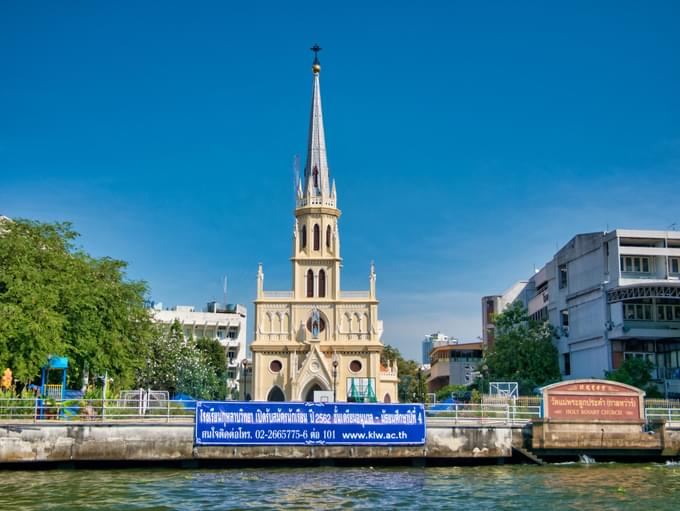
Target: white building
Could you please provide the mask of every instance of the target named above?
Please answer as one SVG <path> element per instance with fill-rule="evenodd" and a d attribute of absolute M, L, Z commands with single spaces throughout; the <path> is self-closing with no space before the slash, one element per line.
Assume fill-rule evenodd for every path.
<path fill-rule="evenodd" d="M 539 271 L 527 283 L 522 297 L 530 315 L 537 319 L 546 318 L 559 332 L 557 344 L 560 354 L 560 368 L 565 378 L 603 377 L 605 371 L 619 368 L 625 359 L 635 357 L 648 359 L 654 366 L 652 375 L 662 389 L 671 394 L 680 394 L 680 231 L 617 230 L 613 231 L 579 234 L 571 240 Z"/>
<path fill-rule="evenodd" d="M 192 338 L 196 339 L 205 338 L 218 340 L 225 350 L 227 358 L 227 387 L 232 395 L 239 391 L 239 379 L 243 361 L 246 357 L 246 344 L 247 308 L 241 305 L 231 304 L 224 306 L 216 302 L 209 302 L 205 311 L 196 311 L 194 306 L 179 305 L 171 309 L 163 309 L 161 304 L 152 307 L 153 321 L 169 325 L 176 320 L 181 324 L 186 339 Z"/>

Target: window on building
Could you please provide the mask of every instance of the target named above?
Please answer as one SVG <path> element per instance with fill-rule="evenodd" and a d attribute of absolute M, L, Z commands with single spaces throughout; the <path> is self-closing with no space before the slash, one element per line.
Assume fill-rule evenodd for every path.
<path fill-rule="evenodd" d="M 571 373 L 570 358 L 570 353 L 564 353 L 563 355 L 564 369 L 564 375 L 568 377 Z"/>
<path fill-rule="evenodd" d="M 652 261 L 650 257 L 636 256 L 621 256 L 621 272 L 642 273 L 650 273 L 653 269 Z"/>
<path fill-rule="evenodd" d="M 325 289 L 326 287 L 326 276 L 325 272 L 322 268 L 319 272 L 318 283 L 318 296 L 321 297 L 325 297 L 326 295 Z"/>
<path fill-rule="evenodd" d="M 313 297 L 314 295 L 314 276 L 313 272 L 310 268 L 307 273 L 306 292 L 306 296 L 309 297 Z"/>
<path fill-rule="evenodd" d="M 657 365 L 656 362 L 656 354 L 653 352 L 624 352 L 624 360 L 635 358 L 646 360 L 650 362 L 653 367 L 651 376 L 654 377 L 655 373 L 656 373 L 655 369 Z"/>
<path fill-rule="evenodd" d="M 670 257 L 669 260 L 669 273 L 674 274 L 680 274 L 680 258 L 676 257 Z"/>
<path fill-rule="evenodd" d="M 565 336 L 568 336 L 569 330 L 569 313 L 568 309 L 564 309 L 560 311 L 560 322 L 562 329 L 563 332 Z"/>
<path fill-rule="evenodd" d="M 316 166 L 313 169 L 313 183 L 315 188 L 317 188 L 319 187 L 318 176 L 318 170 Z"/>
<path fill-rule="evenodd" d="M 216 335 L 218 339 L 222 340 L 225 336 L 225 329 L 223 328 L 218 328 L 217 331 Z"/>
<path fill-rule="evenodd" d="M 330 248 L 331 244 L 331 226 L 329 225 L 326 230 L 326 247 L 329 248 Z"/>
<path fill-rule="evenodd" d="M 307 232 L 306 225 L 303 225 L 301 231 L 301 248 L 306 248 L 307 242 Z"/>
<path fill-rule="evenodd" d="M 657 304 L 657 321 L 680 321 L 680 304 Z"/>
<path fill-rule="evenodd" d="M 560 264 L 558 270 L 559 276 L 558 274 L 559 280 L 559 288 L 562 289 L 567 288 L 568 282 L 568 272 L 566 263 L 561 265 Z"/>
<path fill-rule="evenodd" d="M 652 319 L 652 303 L 624 303 L 624 319 L 627 320 L 648 320 L 648 321 Z"/>
<path fill-rule="evenodd" d="M 237 338 L 238 336 L 238 328 L 236 327 L 230 327 L 228 330 L 227 334 L 227 338 L 232 340 Z"/>
<path fill-rule="evenodd" d="M 313 244 L 313 249 L 318 251 L 319 249 L 320 251 L 320 228 L 318 224 L 315 224 L 313 230 L 313 235 L 314 239 Z"/>

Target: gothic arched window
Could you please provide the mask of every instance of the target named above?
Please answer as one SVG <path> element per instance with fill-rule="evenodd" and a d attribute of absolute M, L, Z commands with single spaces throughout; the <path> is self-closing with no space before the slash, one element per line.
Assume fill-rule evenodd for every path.
<path fill-rule="evenodd" d="M 319 187 L 318 180 L 318 170 L 316 166 L 313 169 L 313 177 L 314 187 L 317 188 Z"/>
<path fill-rule="evenodd" d="M 326 244 L 327 248 L 330 248 L 331 246 L 331 226 L 329 225 L 326 230 Z"/>
<path fill-rule="evenodd" d="M 313 230 L 314 242 L 314 250 L 320 250 L 320 228 L 318 224 L 315 224 Z"/>
<path fill-rule="evenodd" d="M 306 248 L 307 242 L 307 232 L 306 225 L 303 225 L 301 231 L 301 248 Z"/>
<path fill-rule="evenodd" d="M 326 277 L 325 272 L 322 268 L 319 272 L 318 283 L 318 296 L 321 297 L 325 297 L 326 295 L 325 289 L 326 285 Z"/>
<path fill-rule="evenodd" d="M 314 276 L 313 272 L 310 268 L 307 273 L 306 281 L 307 291 L 306 296 L 309 297 L 313 297 L 314 295 Z"/>

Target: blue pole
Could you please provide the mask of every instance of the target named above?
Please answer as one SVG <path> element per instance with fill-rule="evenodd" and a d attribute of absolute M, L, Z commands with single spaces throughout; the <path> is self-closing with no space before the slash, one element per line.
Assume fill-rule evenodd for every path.
<path fill-rule="evenodd" d="M 61 400 L 63 401 L 65 396 L 65 392 L 67 375 L 67 370 L 65 367 L 63 370 L 63 376 L 61 392 Z"/>

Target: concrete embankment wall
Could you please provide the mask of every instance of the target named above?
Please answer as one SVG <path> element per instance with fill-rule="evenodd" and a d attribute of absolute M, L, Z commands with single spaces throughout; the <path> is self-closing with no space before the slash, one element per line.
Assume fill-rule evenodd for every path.
<path fill-rule="evenodd" d="M 401 461 L 436 459 L 440 461 L 447 459 L 500 459 L 512 456 L 513 429 L 509 427 L 480 427 L 428 426 L 426 446 L 193 446 L 193 424 L 125 424 L 59 423 L 55 424 L 0 424 L 0 463 L 67 462 L 91 461 L 112 462 L 116 461 L 141 462 L 229 461 L 266 460 L 278 461 L 387 459 Z"/>
<path fill-rule="evenodd" d="M 579 423 L 552 420 L 535 420 L 532 425 L 532 437 L 531 448 L 538 452 L 581 450 L 582 452 L 615 451 L 623 453 L 627 451 L 645 452 L 651 455 L 656 454 L 663 456 L 677 456 L 680 452 L 680 428 L 671 426 L 667 424 L 660 424 L 655 428 L 649 431 L 643 430 L 643 421 L 627 423 L 605 421 L 594 421 Z"/>

